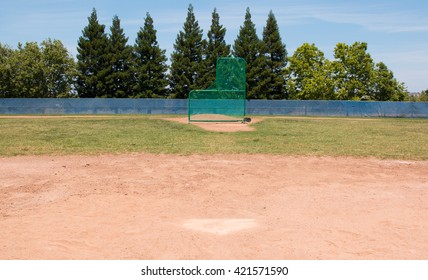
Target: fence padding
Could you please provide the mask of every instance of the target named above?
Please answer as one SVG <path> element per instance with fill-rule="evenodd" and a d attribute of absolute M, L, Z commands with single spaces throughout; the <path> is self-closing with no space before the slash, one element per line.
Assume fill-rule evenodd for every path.
<path fill-rule="evenodd" d="M 26 99 L 6 98 L 0 100 L 0 114 L 7 115 L 48 115 L 73 114 L 187 114 L 187 100 L 181 99 L 116 99 L 100 98 L 92 99 L 88 98 L 62 99 L 51 98 L 43 99 Z M 428 118 L 428 102 L 383 102 L 349 101 L 310 101 L 288 100 L 246 100 L 246 115 L 275 115 L 310 116 L 388 117 Z"/>
<path fill-rule="evenodd" d="M 179 99 L 132 99 L 88 98 L 57 99 L 53 98 L 42 99 L 0 99 L 0 114 L 52 114 L 140 114 L 187 114 L 187 101 Z"/>
<path fill-rule="evenodd" d="M 396 117 L 419 118 L 428 118 L 428 102 L 380 102 L 358 101 L 335 101 L 331 100 L 313 101 L 291 100 L 249 100 L 246 107 L 248 115 L 280 115 L 303 116 L 329 116 L 352 117 Z"/>

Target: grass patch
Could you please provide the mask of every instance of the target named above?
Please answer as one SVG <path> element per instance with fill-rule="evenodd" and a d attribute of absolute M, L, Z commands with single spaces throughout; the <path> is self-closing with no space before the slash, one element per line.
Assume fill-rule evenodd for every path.
<path fill-rule="evenodd" d="M 253 124 L 255 131 L 245 132 L 226 133 L 205 131 L 195 126 L 158 119 L 152 116 L 143 115 L 141 116 L 72 117 L 60 118 L 29 118 L 25 119 L 7 118 L 0 119 L 0 156 L 55 154 L 91 154 L 139 152 L 180 154 L 247 153 L 256 153 L 290 155 L 345 156 L 428 160 L 428 120 L 422 119 L 363 119 L 341 118 L 267 118 L 265 121 Z"/>

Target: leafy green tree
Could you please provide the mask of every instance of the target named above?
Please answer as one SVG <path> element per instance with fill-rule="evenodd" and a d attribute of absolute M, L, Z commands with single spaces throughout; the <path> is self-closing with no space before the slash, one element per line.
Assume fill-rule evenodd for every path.
<path fill-rule="evenodd" d="M 140 30 L 137 34 L 136 42 L 134 47 L 135 65 L 136 82 L 135 87 L 135 93 L 134 97 L 143 98 L 148 98 L 167 97 L 167 89 L 168 83 L 166 73 L 168 68 L 166 63 L 167 59 L 165 55 L 165 50 L 160 49 L 157 39 L 156 31 L 153 24 L 153 19 L 148 12 L 145 19 L 144 28 L 140 28 Z"/>
<path fill-rule="evenodd" d="M 344 43 L 338 43 L 335 48 L 334 53 L 335 60 L 333 64 L 335 69 L 336 91 L 337 91 L 338 99 L 347 100 L 360 100 L 370 96 L 372 71 L 374 67 L 374 63 L 369 53 L 367 53 L 367 43 L 363 42 L 357 42 L 350 46 Z"/>
<path fill-rule="evenodd" d="M 0 98 L 10 97 L 14 97 L 12 95 L 13 90 L 12 85 L 12 69 L 10 61 L 11 58 L 14 54 L 14 50 L 11 48 L 7 46 L 0 43 Z"/>
<path fill-rule="evenodd" d="M 125 98 L 133 95 L 134 80 L 134 76 L 132 72 L 132 47 L 127 45 L 128 39 L 125 35 L 123 30 L 120 25 L 120 20 L 117 15 L 113 19 L 108 42 L 108 46 L 106 56 L 108 68 L 105 78 L 105 84 L 106 90 L 103 96 L 99 97 L 120 98 Z"/>
<path fill-rule="evenodd" d="M 288 89 L 290 99 L 316 100 L 323 99 L 335 99 L 334 92 L 334 82 L 332 76 L 332 67 L 330 62 L 324 58 L 324 53 L 317 48 L 314 44 L 304 43 L 303 45 L 296 49 L 295 53 L 289 58 L 289 65 L 285 72 L 288 79 L 287 84 L 287 91 Z"/>
<path fill-rule="evenodd" d="M 403 101 L 408 95 L 408 94 L 403 85 L 402 85 L 395 79 L 392 71 L 388 69 L 386 65 L 382 62 L 376 64 L 373 70 L 372 81 L 372 89 L 370 93 L 370 99 L 380 101 Z"/>
<path fill-rule="evenodd" d="M 47 97 L 72 97 L 72 88 L 73 80 L 76 74 L 75 62 L 61 41 L 48 39 L 41 42 L 41 48 L 44 73 L 47 90 Z"/>
<path fill-rule="evenodd" d="M 29 42 L 24 45 L 19 44 L 17 50 L 13 50 L 9 48 L 0 47 L 0 97 L 29 98 L 47 98 L 66 97 L 70 96 L 71 91 L 71 87 L 75 73 L 75 65 L 73 60 L 67 50 L 59 40 L 53 40 L 49 39 L 44 41 L 39 45 L 35 42 Z"/>
<path fill-rule="evenodd" d="M 283 75 L 282 75 L 287 63 L 287 53 L 286 48 L 282 41 L 276 19 L 272 11 L 270 11 L 266 24 L 263 31 L 263 38 L 264 54 L 266 57 L 267 68 L 269 73 L 267 87 L 264 93 L 267 99 L 283 99 L 287 98 L 285 90 L 285 86 L 286 82 Z"/>
<path fill-rule="evenodd" d="M 210 29 L 208 32 L 208 38 L 207 45 L 204 51 L 205 61 L 205 70 L 203 74 L 202 83 L 202 87 L 206 88 L 210 86 L 214 83 L 216 75 L 216 61 L 218 57 L 226 57 L 230 55 L 230 45 L 227 45 L 225 39 L 226 29 L 220 23 L 220 17 L 215 8 L 212 14 L 212 21 Z"/>
<path fill-rule="evenodd" d="M 246 11 L 244 23 L 241 27 L 238 35 L 233 47 L 233 54 L 238 57 L 244 58 L 246 62 L 247 96 L 248 99 L 256 99 L 260 98 L 260 89 L 265 88 L 267 83 L 267 81 L 261 77 L 267 77 L 268 73 L 268 70 L 265 56 L 261 55 L 262 48 L 262 43 L 257 35 L 255 25 L 252 21 L 250 10 L 248 7 Z"/>
<path fill-rule="evenodd" d="M 107 64 L 108 38 L 105 32 L 105 26 L 98 22 L 96 10 L 94 8 L 88 20 L 88 24 L 84 29 L 81 36 L 78 41 L 77 53 L 77 65 L 78 75 L 76 85 L 79 97 L 87 97 L 91 98 L 103 96 L 107 96 L 107 89 L 105 81 L 105 78 L 109 70 L 109 65 Z"/>
<path fill-rule="evenodd" d="M 343 43 L 338 43 L 334 51 L 335 60 L 333 64 L 335 78 L 336 88 L 338 99 L 349 100 L 366 100 L 389 101 L 402 101 L 408 98 L 408 93 L 404 84 L 398 82 L 394 77 L 393 73 L 388 69 L 386 65 L 382 62 L 375 64 L 367 50 L 367 43 L 361 42 L 357 42 L 350 46 Z"/>
<path fill-rule="evenodd" d="M 11 63 L 13 66 L 13 82 L 12 84 L 14 92 L 13 97 L 27 97 L 31 98 L 48 97 L 48 88 L 45 79 L 45 75 L 41 49 L 36 42 L 27 42 L 23 47 L 20 43 L 18 46 L 18 50 L 12 58 Z"/>
<path fill-rule="evenodd" d="M 204 66 L 203 59 L 203 52 L 205 41 L 202 39 L 203 35 L 203 31 L 200 27 L 198 22 L 195 17 L 192 5 L 189 5 L 186 20 L 183 29 L 177 36 L 174 46 L 174 50 L 171 56 L 171 65 L 170 69 L 169 82 L 171 90 L 171 98 L 187 98 L 189 91 L 202 87 L 201 82 L 202 82 L 201 75 Z"/>
<path fill-rule="evenodd" d="M 420 95 L 419 93 L 418 101 L 423 102 L 428 102 L 428 89 L 424 91 L 421 91 Z"/>

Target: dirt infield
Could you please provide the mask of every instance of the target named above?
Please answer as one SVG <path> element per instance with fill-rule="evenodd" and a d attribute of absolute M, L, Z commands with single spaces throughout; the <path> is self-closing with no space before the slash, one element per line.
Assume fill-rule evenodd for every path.
<path fill-rule="evenodd" d="M 133 154 L 127 155 L 79 156 L 33 156 L 0 158 L 0 259 L 428 259 L 428 161 L 399 161 L 368 159 L 313 157 L 291 157 L 260 155 L 195 155 L 189 156 L 167 155 Z"/>

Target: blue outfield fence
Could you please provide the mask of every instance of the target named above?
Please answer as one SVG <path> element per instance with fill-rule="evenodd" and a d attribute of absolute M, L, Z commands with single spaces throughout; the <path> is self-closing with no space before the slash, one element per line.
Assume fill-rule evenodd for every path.
<path fill-rule="evenodd" d="M 251 100 L 247 102 L 247 115 L 279 115 L 302 116 L 331 116 L 354 117 L 392 117 L 415 118 L 428 118 L 428 102 L 380 102 L 358 101 L 347 101 L 325 100 L 315 101 L 293 100 Z"/>
<path fill-rule="evenodd" d="M 51 115 L 58 114 L 187 114 L 187 100 L 179 99 L 133 99 L 125 98 L 121 99 L 105 98 L 73 98 L 69 99 L 55 98 L 46 98 L 34 99 L 30 98 L 16 99 L 13 98 L 9 99 L 0 99 L 0 114 L 51 114 Z"/>
<path fill-rule="evenodd" d="M 80 114 L 187 114 L 187 106 L 188 104 L 186 99 L 110 99 L 106 98 L 84 99 L 62 99 L 58 98 L 36 99 L 24 99 L 6 98 L 0 100 L 0 114 L 5 115 L 47 115 Z M 276 100 L 246 100 L 246 115 L 279 115 L 302 116 L 327 116 L 360 117 L 392 117 L 415 118 L 428 118 L 428 102 L 379 102 L 357 101 L 328 101 Z"/>

